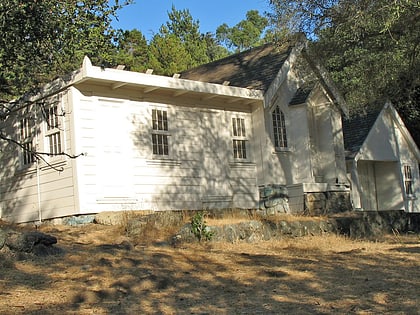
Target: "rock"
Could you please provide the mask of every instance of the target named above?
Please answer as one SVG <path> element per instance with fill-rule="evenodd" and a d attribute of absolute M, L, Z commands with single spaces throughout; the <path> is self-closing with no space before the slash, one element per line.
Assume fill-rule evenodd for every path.
<path fill-rule="evenodd" d="M 62 219 L 62 223 L 65 225 L 74 226 L 82 225 L 92 223 L 95 221 L 95 215 L 78 215 L 80 216 L 76 216 L 66 217 Z"/>
<path fill-rule="evenodd" d="M 24 232 L 20 232 L 11 230 L 6 233 L 6 237 L 4 237 L 4 230 L 1 239 L 4 239 L 2 248 L 5 245 L 11 250 L 15 252 L 27 253 L 31 253 L 38 256 L 55 255 L 63 252 L 58 248 L 52 246 L 57 243 L 57 238 L 53 236 L 49 235 L 36 231 Z"/>
<path fill-rule="evenodd" d="M 129 214 L 125 212 L 121 211 L 120 212 L 116 211 L 115 212 L 109 211 L 110 212 L 103 212 L 96 214 L 94 218 L 94 222 L 103 225 L 121 225 L 127 222 Z"/>
<path fill-rule="evenodd" d="M 0 250 L 2 249 L 6 241 L 8 234 L 7 230 L 4 230 L 0 228 Z"/>

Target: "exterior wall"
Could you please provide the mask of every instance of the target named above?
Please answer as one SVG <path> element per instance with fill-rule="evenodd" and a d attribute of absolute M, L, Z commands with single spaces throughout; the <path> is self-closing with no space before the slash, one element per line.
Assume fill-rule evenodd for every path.
<path fill-rule="evenodd" d="M 313 168 L 313 173 L 315 182 L 336 183 L 347 183 L 345 160 L 344 145 L 342 131 L 341 114 L 337 108 L 329 102 L 320 89 L 317 89 L 308 102 L 308 109 L 310 117 L 309 121 L 310 129 L 309 133 L 310 137 L 311 161 Z"/>
<path fill-rule="evenodd" d="M 394 130 L 398 145 L 398 150 L 400 158 L 399 169 L 401 175 L 400 178 L 400 185 L 404 201 L 404 208 L 409 212 L 420 212 L 420 188 L 419 161 L 413 151 L 408 141 L 403 135 L 401 130 L 395 126 Z M 404 188 L 404 166 L 406 165 L 410 166 L 412 170 L 413 182 L 413 196 L 406 196 Z"/>
<path fill-rule="evenodd" d="M 258 186 L 266 186 L 271 184 L 282 185 L 288 188 L 290 212 L 301 213 L 305 210 L 305 194 L 313 192 L 324 193 L 331 190 L 338 190 L 343 192 L 348 200 L 349 190 L 343 186 L 348 184 L 347 182 L 341 121 L 341 113 L 328 100 L 321 89 L 317 89 L 306 103 L 299 105 L 287 106 L 294 94 L 294 90 L 290 90 L 291 82 L 285 81 L 280 87 L 267 108 L 255 111 L 253 115 L 253 121 L 264 121 L 265 124 L 255 124 L 255 132 L 259 147 L 257 151 L 261 154 L 261 160 L 257 163 L 258 171 Z M 288 149 L 276 150 L 273 140 L 272 112 L 278 105 L 285 115 L 288 145 Z M 325 183 L 318 187 L 316 191 L 311 191 L 311 183 Z M 333 206 L 327 199 L 324 205 Z M 345 206 L 350 209 L 348 201 Z M 324 190 L 317 191 L 322 186 Z M 338 183 L 338 187 L 331 187 Z M 323 211 L 327 211 L 325 207 Z"/>
<path fill-rule="evenodd" d="M 397 143 L 398 139 L 396 138 L 394 133 L 395 127 L 389 115 L 383 115 L 381 114 L 378 118 L 371 130 L 365 142 L 361 148 L 358 155 L 359 160 L 393 161 L 397 161 L 399 158 Z"/>
<path fill-rule="evenodd" d="M 43 160 L 22 166 L 22 150 L 13 144 L 2 141 L 0 176 L 0 206 L 2 219 L 15 222 L 24 222 L 33 221 L 73 214 L 77 213 L 76 206 L 76 198 L 73 186 L 73 169 L 74 161 L 64 156 L 52 156 L 42 155 Z M 46 139 L 46 124 L 39 107 L 34 106 L 26 113 L 22 112 L 12 119 L 8 119 L 9 124 L 3 129 L 13 139 L 20 141 L 19 128 L 20 120 L 24 117 L 29 118 L 34 126 L 31 136 L 38 152 L 50 152 Z M 62 93 L 56 101 L 59 106 L 59 124 L 62 150 L 68 154 L 72 154 L 71 148 L 72 136 L 69 129 L 70 115 L 61 115 L 61 108 L 65 114 L 68 110 L 67 95 Z"/>
<path fill-rule="evenodd" d="M 104 91 L 99 89 L 92 93 L 73 89 L 73 110 L 75 121 L 77 150 L 88 154 L 77 160 L 77 186 L 80 193 L 80 213 L 91 213 L 112 210 L 139 210 L 206 209 L 233 207 L 244 208 L 256 208 L 258 203 L 258 192 L 254 147 L 254 141 L 251 114 L 246 112 L 189 107 L 141 101 L 129 96 L 118 98 L 112 98 Z M 151 135 L 152 127 L 152 112 L 154 108 L 166 110 L 168 114 L 169 136 L 169 157 L 153 156 Z M 247 160 L 234 160 L 232 150 L 232 117 L 245 118 L 247 142 Z"/>
<path fill-rule="evenodd" d="M 290 107 L 287 105 L 295 92 L 289 89 L 289 84 L 286 80 L 279 89 L 273 100 L 270 102 L 271 106 L 256 112 L 253 117 L 254 121 L 263 121 L 266 123 L 257 125 L 258 129 L 254 130 L 258 140 L 259 149 L 258 151 L 261 155 L 261 161 L 258 165 L 259 174 L 258 181 L 259 185 L 279 184 L 286 185 L 290 185 L 310 180 L 312 174 L 310 161 L 308 119 L 306 106 L 298 106 Z M 288 147 L 281 150 L 276 150 L 273 137 L 272 113 L 278 105 L 285 115 L 285 117 Z"/>

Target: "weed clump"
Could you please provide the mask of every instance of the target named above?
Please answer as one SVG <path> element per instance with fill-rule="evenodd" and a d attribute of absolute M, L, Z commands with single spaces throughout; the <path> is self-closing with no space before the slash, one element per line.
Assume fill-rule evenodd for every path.
<path fill-rule="evenodd" d="M 206 224 L 205 219 L 205 213 L 201 212 L 198 212 L 192 217 L 191 222 L 191 231 L 197 239 L 198 239 L 200 243 L 202 240 L 209 241 L 213 238 L 214 234 Z"/>

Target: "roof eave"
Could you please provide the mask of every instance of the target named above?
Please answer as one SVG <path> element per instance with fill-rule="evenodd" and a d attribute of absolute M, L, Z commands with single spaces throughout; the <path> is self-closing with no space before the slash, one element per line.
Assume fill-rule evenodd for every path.
<path fill-rule="evenodd" d="M 210 94 L 215 97 L 221 96 L 225 98 L 242 99 L 248 102 L 259 103 L 263 104 L 264 96 L 263 92 L 259 90 L 228 86 L 220 84 L 202 82 L 190 80 L 136 72 L 93 66 L 88 57 L 85 57 L 81 68 L 64 77 L 55 80 L 45 85 L 40 92 L 31 97 L 31 102 L 48 97 L 71 86 L 77 85 L 88 82 L 108 82 L 112 89 L 117 89 L 126 85 L 139 86 L 146 90 L 156 90 L 161 89 L 172 90 L 177 95 L 182 95 L 191 92 L 206 95 Z"/>

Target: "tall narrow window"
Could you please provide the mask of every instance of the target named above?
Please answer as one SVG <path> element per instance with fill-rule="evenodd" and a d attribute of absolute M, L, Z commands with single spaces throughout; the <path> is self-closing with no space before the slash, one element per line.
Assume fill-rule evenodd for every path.
<path fill-rule="evenodd" d="M 152 109 L 152 149 L 154 155 L 165 156 L 169 156 L 169 145 L 168 122 L 168 116 L 166 110 Z"/>
<path fill-rule="evenodd" d="M 233 118 L 232 119 L 232 130 L 233 138 L 232 142 L 233 148 L 233 155 L 235 159 L 247 159 L 246 140 L 245 119 L 243 118 L 239 118 L 235 117 Z"/>
<path fill-rule="evenodd" d="M 276 148 L 287 148 L 288 144 L 287 143 L 287 138 L 286 129 L 285 118 L 284 114 L 280 109 L 278 105 L 272 113 L 273 127 L 274 143 Z"/>
<path fill-rule="evenodd" d="M 25 118 L 20 121 L 20 141 L 22 150 L 21 157 L 22 165 L 28 165 L 34 162 L 35 160 L 35 156 L 33 152 L 34 147 L 33 143 L 33 139 L 32 128 L 30 119 L 26 118 Z"/>
<path fill-rule="evenodd" d="M 413 194 L 413 181 L 412 170 L 410 165 L 404 165 L 404 180 L 405 190 L 406 196 L 412 196 Z"/>
<path fill-rule="evenodd" d="M 45 132 L 46 137 L 48 150 L 49 154 L 54 155 L 60 154 L 62 152 L 61 137 L 60 127 L 59 123 L 58 106 L 54 105 L 46 109 L 45 111 L 46 133 Z"/>

